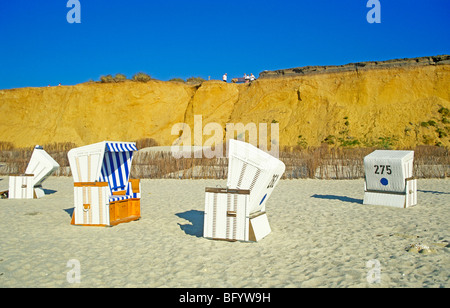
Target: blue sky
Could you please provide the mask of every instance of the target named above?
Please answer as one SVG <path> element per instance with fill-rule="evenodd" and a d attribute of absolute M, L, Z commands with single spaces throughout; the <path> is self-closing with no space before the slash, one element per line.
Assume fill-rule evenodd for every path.
<path fill-rule="evenodd" d="M 313 65 L 338 65 L 353 62 L 437 55 L 450 53 L 450 0 L 381 0 L 381 24 L 371 24 L 367 22 L 366 16 L 370 9 L 366 7 L 368 0 L 279 0 L 275 1 L 257 0 L 224 1 L 210 0 L 79 0 L 81 7 L 81 24 L 68 24 L 66 16 L 71 8 L 66 8 L 68 0 L 1 0 L 0 8 L 0 89 L 31 86 L 35 87 L 61 84 L 70 85 L 99 79 L 101 75 L 121 73 L 129 77 L 142 70 L 157 79 L 166 80 L 177 77 L 185 79 L 192 76 L 215 79 L 221 79 L 222 74 L 227 72 L 229 77 L 240 77 L 245 73 L 253 73 L 257 76 L 262 71 Z"/>

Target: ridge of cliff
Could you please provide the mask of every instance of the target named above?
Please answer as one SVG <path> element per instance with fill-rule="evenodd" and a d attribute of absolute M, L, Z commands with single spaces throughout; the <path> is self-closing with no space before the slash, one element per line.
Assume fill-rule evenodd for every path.
<path fill-rule="evenodd" d="M 370 61 L 350 63 L 342 65 L 311 66 L 298 67 L 294 68 L 275 70 L 271 71 L 267 69 L 259 74 L 259 78 L 278 78 L 278 77 L 306 75 L 326 73 L 337 73 L 353 71 L 357 72 L 361 70 L 376 69 L 402 68 L 433 65 L 450 65 L 450 55 L 436 55 L 438 56 L 433 56 L 409 58 L 394 59 L 383 61 Z"/>

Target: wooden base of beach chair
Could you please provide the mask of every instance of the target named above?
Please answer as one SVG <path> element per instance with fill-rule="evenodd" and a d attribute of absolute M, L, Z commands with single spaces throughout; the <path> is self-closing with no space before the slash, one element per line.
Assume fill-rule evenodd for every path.
<path fill-rule="evenodd" d="M 129 200 L 124 200 L 112 202 L 109 205 L 109 214 L 110 219 L 109 224 L 75 224 L 75 216 L 73 213 L 71 223 L 72 225 L 83 226 L 104 226 L 102 227 L 110 226 L 114 226 L 119 224 L 133 221 L 141 219 L 140 210 L 140 199 L 127 199 Z"/>
<path fill-rule="evenodd" d="M 265 211 L 260 211 L 253 213 L 248 213 L 250 190 L 219 188 L 205 188 L 205 195 L 204 237 L 215 240 L 255 242 L 260 240 L 271 232 L 270 226 Z"/>
<path fill-rule="evenodd" d="M 109 206 L 110 212 L 110 224 L 111 226 L 126 222 L 134 221 L 140 218 L 140 199 L 128 199 L 119 201 L 111 202 Z"/>
<path fill-rule="evenodd" d="M 4 195 L 11 199 L 37 199 L 45 196 L 45 192 L 41 185 L 33 186 L 33 180 L 34 174 L 11 174 L 9 178 L 9 190 Z"/>
<path fill-rule="evenodd" d="M 270 226 L 268 222 L 267 216 L 265 212 L 261 212 L 255 217 L 248 220 L 247 232 L 246 236 L 247 240 L 243 239 L 223 238 L 216 237 L 212 237 L 204 236 L 207 238 L 214 240 L 233 242 L 239 241 L 248 242 L 256 242 L 260 240 L 266 236 L 271 232 Z"/>
<path fill-rule="evenodd" d="M 71 223 L 72 225 L 85 226 L 113 226 L 122 223 L 138 220 L 141 216 L 140 209 L 140 198 L 132 198 L 108 202 L 108 194 L 107 196 L 108 187 L 106 182 L 76 182 L 74 185 L 75 207 Z M 141 192 L 139 191 L 133 191 L 133 193 L 138 194 Z"/>
<path fill-rule="evenodd" d="M 405 185 L 405 192 L 391 192 L 379 191 L 365 190 L 363 204 L 368 205 L 380 205 L 396 207 L 401 208 L 406 208 L 417 204 L 417 179 L 407 179 Z"/>
<path fill-rule="evenodd" d="M 101 224 L 75 224 L 75 215 L 74 213 L 72 214 L 71 225 L 78 226 L 86 226 L 103 227 L 108 227 L 111 225 Z"/>
<path fill-rule="evenodd" d="M 34 174 L 11 174 L 9 177 L 9 190 L 8 199 L 31 199 L 36 198 L 34 191 L 33 178 Z"/>

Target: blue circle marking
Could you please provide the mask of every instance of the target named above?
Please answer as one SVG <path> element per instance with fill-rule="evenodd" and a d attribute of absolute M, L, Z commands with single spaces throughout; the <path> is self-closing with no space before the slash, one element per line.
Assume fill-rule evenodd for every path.
<path fill-rule="evenodd" d="M 381 184 L 385 186 L 389 185 L 388 184 L 388 180 L 386 178 L 382 178 L 380 181 Z"/>

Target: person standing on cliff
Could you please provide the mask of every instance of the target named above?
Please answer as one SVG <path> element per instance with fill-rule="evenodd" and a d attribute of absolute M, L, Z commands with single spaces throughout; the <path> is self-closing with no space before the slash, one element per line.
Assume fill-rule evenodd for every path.
<path fill-rule="evenodd" d="M 226 72 L 223 76 L 223 81 L 226 82 L 227 82 L 227 74 Z"/>
<path fill-rule="evenodd" d="M 250 81 L 250 75 L 244 74 L 244 77 L 245 83 L 249 83 Z"/>

